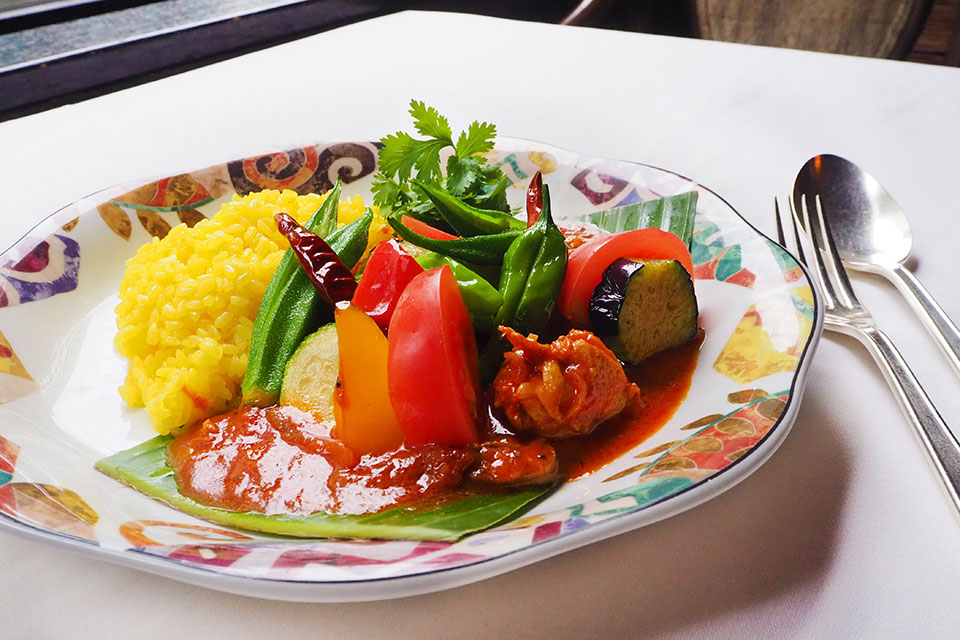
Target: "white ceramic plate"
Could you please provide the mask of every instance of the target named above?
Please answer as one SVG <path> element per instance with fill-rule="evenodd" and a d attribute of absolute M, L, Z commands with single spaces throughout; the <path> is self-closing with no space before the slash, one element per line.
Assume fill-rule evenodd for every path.
<path fill-rule="evenodd" d="M 126 259 L 143 243 L 178 223 L 212 215 L 231 194 L 271 187 L 323 192 L 339 173 L 348 196 L 360 192 L 367 200 L 377 149 L 373 143 L 327 143 L 223 164 L 137 186 L 120 187 L 96 194 L 51 216 L 0 257 L 0 523 L 7 530 L 197 585 L 259 597 L 309 601 L 357 601 L 409 596 L 477 581 L 676 514 L 718 495 L 757 469 L 782 442 L 795 416 L 806 369 L 822 329 L 822 313 L 806 274 L 789 255 L 753 228 L 717 195 L 690 180 L 664 170 L 628 162 L 592 158 L 538 143 L 501 138 L 492 157 L 514 182 L 510 200 L 521 203 L 527 179 L 539 168 L 550 185 L 556 215 L 566 217 L 690 190 L 700 192 L 693 251 L 696 289 L 705 337 L 689 395 L 666 426 L 638 448 L 590 476 L 566 484 L 517 520 L 455 542 L 293 540 L 231 530 L 194 519 L 95 472 L 94 461 L 154 436 L 144 412 L 127 409 L 116 392 L 126 373 L 125 362 L 112 347 L 116 294 Z"/>

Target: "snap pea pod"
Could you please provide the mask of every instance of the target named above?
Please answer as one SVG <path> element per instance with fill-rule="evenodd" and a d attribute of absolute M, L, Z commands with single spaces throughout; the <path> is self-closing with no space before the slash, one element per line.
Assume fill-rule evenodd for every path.
<path fill-rule="evenodd" d="M 460 261 L 484 265 L 494 264 L 499 265 L 512 242 L 523 232 L 513 229 L 494 234 L 449 240 L 441 240 L 431 239 L 414 232 L 406 226 L 395 216 L 391 216 L 388 221 L 392 228 L 405 240 L 413 244 Z"/>
<path fill-rule="evenodd" d="M 244 403 L 266 406 L 277 401 L 286 364 L 304 337 L 319 327 L 330 313 L 319 294 L 289 249 L 281 261 L 267 289 L 254 322 L 249 349 L 247 369 L 241 387 Z M 364 216 L 331 234 L 328 242 L 347 266 L 353 268 L 365 249 L 373 212 L 368 211 Z M 340 188 L 339 180 L 320 210 L 307 223 L 307 228 L 316 227 L 316 222 L 337 211 Z"/>
<path fill-rule="evenodd" d="M 444 190 L 412 179 L 411 183 L 423 192 L 436 207 L 441 217 L 460 235 L 466 237 L 499 233 L 511 229 L 521 229 L 525 226 L 523 222 L 502 211 L 481 209 L 468 204 Z"/>
<path fill-rule="evenodd" d="M 485 333 L 494 329 L 493 316 L 502 304 L 503 298 L 499 291 L 483 278 L 468 267 L 453 259 L 433 252 L 428 252 L 414 258 L 425 270 L 446 265 L 451 268 L 471 317 L 474 327 L 477 331 Z"/>

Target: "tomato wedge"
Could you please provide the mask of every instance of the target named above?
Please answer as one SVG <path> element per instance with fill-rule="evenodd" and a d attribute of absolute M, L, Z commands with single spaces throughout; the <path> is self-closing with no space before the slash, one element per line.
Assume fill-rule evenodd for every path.
<path fill-rule="evenodd" d="M 402 224 L 412 231 L 427 238 L 438 240 L 452 240 L 459 237 L 438 229 L 410 216 L 404 215 L 401 219 Z"/>
<path fill-rule="evenodd" d="M 406 253 L 397 241 L 392 239 L 378 245 L 369 257 L 366 267 L 352 298 L 352 303 L 367 313 L 381 329 L 387 330 L 391 318 L 402 291 L 413 278 L 424 271 L 414 257 Z"/>
<path fill-rule="evenodd" d="M 675 234 L 655 228 L 647 228 L 602 236 L 588 241 L 571 251 L 569 255 L 566 275 L 559 295 L 558 306 L 563 316 L 579 327 L 590 327 L 588 308 L 590 297 L 600 282 L 604 271 L 615 260 L 621 258 L 652 259 L 674 259 L 680 262 L 692 277 L 693 265 L 690 253 L 684 242 Z"/>
<path fill-rule="evenodd" d="M 455 446 L 469 445 L 479 441 L 477 429 L 479 393 L 478 353 L 470 316 L 450 267 L 444 266 L 426 271 L 414 277 L 404 290 L 394 311 L 389 327 L 388 386 L 390 399 L 407 444 L 421 444 L 432 443 Z"/>

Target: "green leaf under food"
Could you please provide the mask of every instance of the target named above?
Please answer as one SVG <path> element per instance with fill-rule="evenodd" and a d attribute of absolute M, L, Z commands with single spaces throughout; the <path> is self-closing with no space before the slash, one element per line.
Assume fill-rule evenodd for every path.
<path fill-rule="evenodd" d="M 367 515 L 336 515 L 321 513 L 306 515 L 270 515 L 254 512 L 238 512 L 203 505 L 180 493 L 165 453 L 172 436 L 158 436 L 141 444 L 98 461 L 95 466 L 99 471 L 187 514 L 222 525 L 271 534 L 302 537 L 314 537 L 451 541 L 495 525 L 511 517 L 551 490 L 554 486 L 526 487 L 507 492 L 474 495 L 436 507 L 418 508 L 414 505 L 406 505 Z"/>
<path fill-rule="evenodd" d="M 698 195 L 696 190 L 684 193 L 632 204 L 593 213 L 580 217 L 580 219 L 594 224 L 603 229 L 612 233 L 643 228 L 657 228 L 674 233 L 690 246 L 692 238 Z"/>

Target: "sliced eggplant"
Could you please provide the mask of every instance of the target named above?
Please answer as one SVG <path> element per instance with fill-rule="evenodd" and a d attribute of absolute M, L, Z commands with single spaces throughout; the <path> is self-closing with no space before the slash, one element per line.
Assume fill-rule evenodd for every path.
<path fill-rule="evenodd" d="M 698 328 L 698 308 L 691 277 L 678 261 L 665 259 L 635 260 L 625 258 L 616 260 L 605 270 L 601 281 L 592 294 L 589 305 L 591 322 L 596 334 L 625 362 L 635 364 L 663 350 L 684 344 L 695 336 Z"/>

